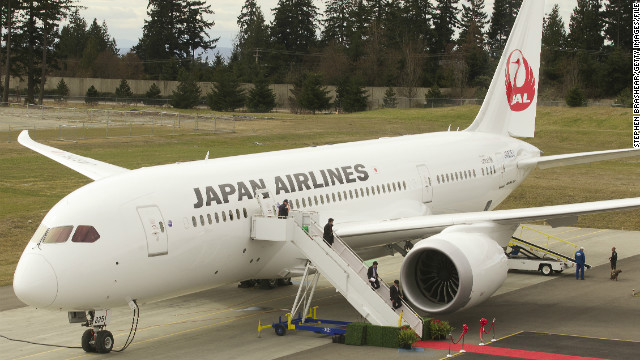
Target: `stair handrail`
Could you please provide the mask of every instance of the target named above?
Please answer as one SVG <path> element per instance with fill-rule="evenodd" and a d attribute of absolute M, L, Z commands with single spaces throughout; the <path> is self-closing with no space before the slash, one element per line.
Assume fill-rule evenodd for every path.
<path fill-rule="evenodd" d="M 338 243 L 346 249 L 346 253 L 350 254 L 350 256 L 356 259 L 361 267 L 361 270 L 353 269 L 348 260 L 343 257 L 344 252 L 336 252 L 345 262 L 349 266 L 357 273 L 363 269 L 367 269 L 362 258 L 344 241 L 338 235 L 334 234 L 334 244 Z M 409 305 L 403 298 L 401 301 L 405 309 L 407 309 L 409 314 L 413 315 L 414 319 L 422 324 L 423 322 L 422 317 L 412 308 Z M 389 285 L 383 280 L 379 278 L 382 287 L 383 285 L 387 295 L 389 292 Z M 322 229 L 319 224 L 312 220 L 310 224 L 314 225 L 314 229 L 318 232 Z M 405 315 L 404 317 L 408 324 L 411 319 Z M 324 242 L 324 235 L 323 230 L 321 236 Z M 378 295 L 384 299 L 384 297 L 376 292 Z M 418 326 L 418 324 L 413 324 L 413 326 Z M 367 279 L 362 279 L 368 281 L 368 277 Z"/>
<path fill-rule="evenodd" d="M 548 249 L 549 245 L 549 241 L 551 237 L 552 238 L 559 241 L 574 247 L 575 251 L 578 247 L 578 245 L 550 234 L 546 233 L 523 224 L 520 224 L 521 230 L 520 237 L 522 237 L 522 234 L 524 230 L 525 229 L 538 233 L 547 237 L 547 242 L 546 246 Z"/>

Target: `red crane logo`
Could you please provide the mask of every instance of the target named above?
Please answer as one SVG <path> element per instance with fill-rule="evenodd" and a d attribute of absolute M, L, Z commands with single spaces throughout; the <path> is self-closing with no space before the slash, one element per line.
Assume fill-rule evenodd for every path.
<path fill-rule="evenodd" d="M 511 52 L 507 60 L 507 65 L 505 69 L 505 78 L 506 94 L 510 109 L 513 111 L 523 111 L 529 107 L 535 95 L 535 87 L 536 81 L 534 77 L 532 68 L 520 50 L 518 49 Z M 515 67 L 515 71 L 511 74 L 511 69 Z"/>

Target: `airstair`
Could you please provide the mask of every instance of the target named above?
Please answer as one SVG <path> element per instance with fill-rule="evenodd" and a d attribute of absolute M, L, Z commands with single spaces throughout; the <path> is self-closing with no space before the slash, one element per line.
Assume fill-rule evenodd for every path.
<path fill-rule="evenodd" d="M 376 325 L 393 326 L 408 325 L 421 337 L 423 328 L 422 318 L 403 301 L 403 306 L 398 309 L 393 309 L 389 295 L 389 287 L 381 280 L 379 289 L 375 290 L 371 287 L 367 277 L 367 268 L 360 257 L 345 243 L 338 236 L 334 236 L 334 242 L 331 246 L 323 240 L 323 228 L 318 225 L 318 214 L 314 212 L 291 211 L 288 218 L 280 218 L 266 214 L 253 216 L 252 223 L 251 238 L 256 241 L 288 241 L 294 243 L 308 260 L 307 268 L 292 310 L 293 317 L 297 310 L 303 307 L 305 315 L 308 311 L 317 280 L 317 276 L 309 281 L 306 280 L 315 270 L 323 275 L 367 321 Z"/>

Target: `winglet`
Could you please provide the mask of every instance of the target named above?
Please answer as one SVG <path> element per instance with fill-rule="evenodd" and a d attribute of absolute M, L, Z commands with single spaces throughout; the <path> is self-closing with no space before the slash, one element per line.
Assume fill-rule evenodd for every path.
<path fill-rule="evenodd" d="M 117 166 L 57 149 L 46 145 L 41 144 L 31 139 L 27 130 L 23 130 L 18 137 L 18 142 L 22 145 L 78 172 L 94 180 L 97 180 L 115 175 L 129 171 L 128 169 Z"/>

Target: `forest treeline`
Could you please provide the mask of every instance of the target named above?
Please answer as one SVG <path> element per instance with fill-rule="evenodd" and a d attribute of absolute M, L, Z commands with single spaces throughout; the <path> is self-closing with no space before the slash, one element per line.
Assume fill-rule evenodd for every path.
<path fill-rule="evenodd" d="M 269 83 L 296 83 L 293 94 L 303 96 L 305 82 L 321 89 L 323 85 L 336 85 L 344 91 L 343 100 L 365 86 L 399 87 L 405 92 L 399 95 L 411 98 L 417 87 L 450 88 L 462 94 L 464 89 L 474 88 L 478 97 L 484 96 L 522 0 L 495 0 L 491 13 L 486 13 L 484 0 L 326 0 L 323 13 L 311 0 L 279 0 L 272 12 L 273 20 L 267 24 L 264 13 L 256 0 L 245 0 L 237 21 L 239 29 L 230 58 L 204 58 L 198 54 L 215 49 L 218 39 L 207 34 L 216 34 L 214 22 L 208 20 L 214 12 L 215 1 L 187 0 L 149 0 L 142 35 L 137 44 L 126 53 L 121 54 L 105 22 L 83 19 L 78 9 L 83 4 L 72 0 L 3 0 L 0 6 L 1 72 L 27 81 L 26 101 L 36 102 L 47 76 L 196 81 L 224 83 L 234 87 L 239 83 L 257 83 L 262 87 Z M 545 16 L 543 29 L 540 82 L 540 97 L 548 99 L 563 98 L 576 89 L 593 98 L 630 96 L 632 63 L 632 0 L 577 0 L 567 27 L 560 15 L 558 4 Z M 3 102 L 7 101 L 9 89 L 3 92 Z"/>

